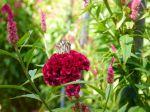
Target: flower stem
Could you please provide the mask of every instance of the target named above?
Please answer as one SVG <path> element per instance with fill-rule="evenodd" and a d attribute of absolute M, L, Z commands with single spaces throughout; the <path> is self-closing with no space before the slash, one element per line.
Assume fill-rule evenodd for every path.
<path fill-rule="evenodd" d="M 32 81 L 32 80 L 28 72 L 28 71 L 25 66 L 23 62 L 22 58 L 20 54 L 17 46 L 14 46 L 16 52 L 18 57 L 18 59 L 20 63 L 22 68 L 25 75 L 29 81 L 31 85 L 34 90 L 38 95 L 40 99 L 45 106 L 49 111 L 50 112 L 52 112 L 48 105 L 47 105 L 45 101 L 41 95 L 40 91 L 38 89 Z"/>
<path fill-rule="evenodd" d="M 46 39 L 46 35 L 44 33 L 44 38 L 42 38 L 43 40 L 43 42 L 45 49 L 46 54 L 49 59 L 49 55 L 47 45 Z"/>
<path fill-rule="evenodd" d="M 113 14 L 110 7 L 108 3 L 108 0 L 103 0 L 106 7 L 111 16 L 113 15 Z M 112 19 L 114 23 L 115 25 L 116 23 L 114 17 L 113 19 L 112 17 Z"/>
<path fill-rule="evenodd" d="M 110 96 L 111 88 L 112 85 L 110 83 L 109 86 L 108 96 L 106 100 L 105 106 L 103 112 L 105 112 L 106 108 L 107 108 L 107 104 Z"/>
<path fill-rule="evenodd" d="M 103 0 L 105 4 L 107 9 L 109 10 L 107 11 L 111 14 L 109 15 L 112 15 L 112 12 L 109 5 L 107 0 Z"/>

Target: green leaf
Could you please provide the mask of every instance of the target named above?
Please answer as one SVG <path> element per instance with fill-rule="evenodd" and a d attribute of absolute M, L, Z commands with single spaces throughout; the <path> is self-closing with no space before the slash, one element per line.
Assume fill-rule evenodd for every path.
<path fill-rule="evenodd" d="M 121 50 L 123 57 L 123 62 L 126 63 L 128 59 L 131 55 L 131 51 L 133 40 L 134 39 L 128 36 L 130 35 L 125 35 L 121 37 L 120 38 Z"/>
<path fill-rule="evenodd" d="M 149 89 L 150 85 L 150 84 L 146 83 L 144 84 L 135 84 L 136 87 L 140 89 Z"/>
<path fill-rule="evenodd" d="M 106 98 L 107 100 L 110 95 L 112 89 L 112 85 L 110 84 L 108 84 L 106 90 L 105 98 Z"/>
<path fill-rule="evenodd" d="M 19 40 L 17 43 L 18 46 L 25 45 L 28 41 L 30 37 L 30 35 L 31 35 L 33 31 L 28 31 L 30 32 L 25 33 L 25 35 L 20 39 Z"/>
<path fill-rule="evenodd" d="M 124 22 L 126 19 L 125 13 L 123 11 L 123 15 L 121 20 L 117 23 L 116 28 L 118 30 Z"/>
<path fill-rule="evenodd" d="M 35 70 L 29 70 L 29 74 L 31 77 L 31 79 L 33 79 L 37 71 L 37 69 L 33 69 Z"/>
<path fill-rule="evenodd" d="M 88 84 L 90 82 L 88 81 L 84 81 L 78 80 L 80 81 L 75 81 L 71 82 L 61 85 L 62 86 L 66 86 L 72 84 Z"/>
<path fill-rule="evenodd" d="M 72 112 L 72 111 L 71 107 L 75 104 L 70 103 L 68 104 L 67 105 L 65 108 L 56 108 L 51 111 L 53 112 Z"/>
<path fill-rule="evenodd" d="M 130 108 L 128 112 L 146 112 L 142 107 L 136 106 L 131 108 Z"/>
<path fill-rule="evenodd" d="M 29 62 L 30 64 L 32 57 L 33 59 L 34 53 L 34 49 L 35 48 L 31 49 L 27 52 L 26 53 L 24 57 L 24 61 L 28 63 L 26 64 L 29 65 Z"/>
<path fill-rule="evenodd" d="M 0 53 L 7 55 L 8 56 L 12 56 L 10 57 L 14 58 L 18 60 L 15 54 L 9 52 L 4 50 L 0 49 Z"/>
<path fill-rule="evenodd" d="M 11 99 L 24 98 L 30 98 L 35 99 L 39 101 L 41 101 L 38 95 L 32 94 L 23 94 L 25 95 L 21 95 L 11 98 Z"/>
<path fill-rule="evenodd" d="M 32 80 L 38 79 L 40 77 L 44 75 L 41 73 L 40 73 L 36 75 L 35 76 Z M 25 81 L 22 85 L 22 86 L 30 82 L 29 81 L 28 79 L 27 81 Z"/>
<path fill-rule="evenodd" d="M 147 74 L 149 76 L 150 76 L 150 72 L 143 68 L 135 68 L 135 70 L 137 70 Z"/>
<path fill-rule="evenodd" d="M 26 88 L 22 86 L 12 85 L 0 85 L 0 90 L 2 88 L 15 89 L 22 90 L 27 92 L 32 93 L 31 91 Z"/>
<path fill-rule="evenodd" d="M 130 22 L 126 22 L 125 24 L 127 29 L 132 29 L 134 25 L 134 22 L 132 21 Z"/>
<path fill-rule="evenodd" d="M 126 112 L 126 109 L 128 104 L 126 104 L 122 106 L 117 112 Z"/>
<path fill-rule="evenodd" d="M 9 1 L 7 0 L 3 0 L 4 3 L 7 3 Z"/>
<path fill-rule="evenodd" d="M 86 84 L 93 89 L 98 93 L 104 98 L 105 98 L 105 93 L 101 90 L 94 86 L 89 84 Z"/>

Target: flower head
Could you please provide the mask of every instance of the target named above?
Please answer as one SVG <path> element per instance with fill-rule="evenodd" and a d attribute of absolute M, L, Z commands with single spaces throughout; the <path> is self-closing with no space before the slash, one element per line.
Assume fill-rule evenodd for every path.
<path fill-rule="evenodd" d="M 8 14 L 7 18 L 8 20 L 12 20 L 14 17 L 13 13 L 9 4 L 5 4 L 2 8 L 1 11 L 3 14 L 6 13 Z"/>
<path fill-rule="evenodd" d="M 88 5 L 89 1 L 90 0 L 83 0 L 84 2 L 84 7 L 86 7 Z"/>
<path fill-rule="evenodd" d="M 133 20 L 136 20 L 139 12 L 139 8 L 141 3 L 141 0 L 132 0 L 128 5 L 128 6 L 131 10 L 130 18 Z"/>
<path fill-rule="evenodd" d="M 7 28 L 8 34 L 7 38 L 10 43 L 15 44 L 18 40 L 18 36 L 17 31 L 16 22 L 12 21 L 8 21 L 7 24 Z"/>
<path fill-rule="evenodd" d="M 111 84 L 114 82 L 114 71 L 112 65 L 110 64 L 108 68 L 107 77 L 107 81 L 110 85 Z"/>
<path fill-rule="evenodd" d="M 78 98 L 79 97 L 80 87 L 81 87 L 80 84 L 70 84 L 72 85 L 67 85 L 65 89 L 66 89 L 65 92 L 66 90 L 66 94 L 69 98 L 70 97 L 74 96 Z"/>
<path fill-rule="evenodd" d="M 89 61 L 84 55 L 73 50 L 72 50 L 68 53 L 61 54 L 57 53 L 53 54 L 48 61 L 47 61 L 42 70 L 43 72 L 45 82 L 49 85 L 54 86 L 60 85 L 66 83 L 73 81 L 75 81 L 81 78 L 81 71 L 84 70 L 89 70 Z"/>
<path fill-rule="evenodd" d="M 44 31 L 42 32 L 46 32 L 46 15 L 42 10 L 41 13 L 41 29 Z"/>
<path fill-rule="evenodd" d="M 16 22 L 13 20 L 14 18 L 12 11 L 9 4 L 5 4 L 2 8 L 1 10 L 3 14 L 5 13 L 9 14 L 7 16 L 7 30 L 8 34 L 7 38 L 8 40 L 11 44 L 15 44 L 18 40 L 18 35 L 17 31 Z"/>

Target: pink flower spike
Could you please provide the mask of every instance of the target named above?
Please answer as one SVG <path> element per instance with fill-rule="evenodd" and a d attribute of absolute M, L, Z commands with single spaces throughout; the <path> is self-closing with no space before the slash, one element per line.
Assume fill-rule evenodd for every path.
<path fill-rule="evenodd" d="M 136 20 L 139 12 L 139 8 L 141 3 L 141 0 L 132 0 L 128 5 L 128 6 L 131 10 L 130 18 L 133 20 Z"/>
<path fill-rule="evenodd" d="M 115 61 L 115 57 L 112 57 L 111 62 L 111 64 L 112 66 Z"/>
<path fill-rule="evenodd" d="M 114 53 L 117 51 L 116 47 L 112 44 L 111 43 L 111 48 Z"/>
<path fill-rule="evenodd" d="M 42 10 L 41 12 L 41 28 L 43 32 L 46 32 L 46 15 Z"/>
<path fill-rule="evenodd" d="M 17 8 L 21 8 L 22 6 L 22 1 L 20 0 L 16 1 L 15 0 L 14 7 Z"/>
<path fill-rule="evenodd" d="M 84 7 L 86 7 L 88 5 L 89 1 L 90 0 L 83 0 L 84 2 Z"/>
<path fill-rule="evenodd" d="M 7 24 L 7 30 L 8 34 L 7 38 L 9 42 L 10 43 L 15 44 L 18 40 L 18 36 L 17 31 L 16 22 L 12 21 L 8 21 Z"/>
<path fill-rule="evenodd" d="M 107 77 L 107 81 L 110 85 L 111 84 L 114 82 L 114 71 L 112 65 L 110 64 L 108 68 Z"/>
<path fill-rule="evenodd" d="M 1 11 L 3 14 L 6 13 L 8 14 L 8 18 L 7 16 L 8 20 L 12 20 L 14 17 L 13 13 L 9 4 L 5 4 L 2 8 Z"/>

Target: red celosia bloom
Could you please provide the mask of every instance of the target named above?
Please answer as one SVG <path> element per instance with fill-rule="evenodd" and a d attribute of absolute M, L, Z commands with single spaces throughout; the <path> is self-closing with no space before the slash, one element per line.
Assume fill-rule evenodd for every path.
<path fill-rule="evenodd" d="M 16 22 L 12 21 L 8 21 L 7 24 L 8 37 L 7 38 L 10 43 L 15 44 L 18 40 L 18 36 L 17 31 Z"/>
<path fill-rule="evenodd" d="M 42 10 L 41 13 L 41 29 L 44 31 L 42 32 L 46 32 L 46 15 Z"/>
<path fill-rule="evenodd" d="M 139 12 L 139 8 L 141 3 L 141 0 L 132 0 L 128 5 L 128 6 L 131 10 L 130 18 L 134 20 L 136 20 Z"/>
<path fill-rule="evenodd" d="M 8 15 L 7 19 L 8 17 L 8 21 L 13 19 L 14 17 L 14 16 L 9 4 L 5 4 L 2 8 L 1 10 L 3 14 L 5 13 L 9 14 Z"/>
<path fill-rule="evenodd" d="M 44 75 L 44 79 L 47 84 L 52 86 L 56 86 L 67 83 L 73 81 L 75 81 L 81 78 L 81 71 L 84 70 L 89 70 L 89 61 L 85 56 L 80 53 L 77 52 L 73 50 L 72 50 L 68 53 L 59 54 L 57 53 L 53 54 L 48 61 L 47 61 L 42 70 Z"/>
<path fill-rule="evenodd" d="M 108 68 L 107 79 L 107 81 L 110 85 L 111 84 L 114 82 L 114 71 L 111 63 Z"/>
<path fill-rule="evenodd" d="M 89 107 L 82 103 L 77 103 L 73 106 L 72 107 L 73 112 L 77 112 L 82 110 L 82 112 L 90 112 L 90 111 Z"/>
<path fill-rule="evenodd" d="M 81 104 L 82 112 L 90 112 L 90 111 L 89 107 L 84 104 Z"/>
<path fill-rule="evenodd" d="M 80 87 L 81 87 L 80 84 L 72 84 L 67 86 L 66 85 L 66 89 L 65 92 L 66 90 L 66 95 L 69 97 L 75 96 L 77 99 L 79 97 Z"/>

